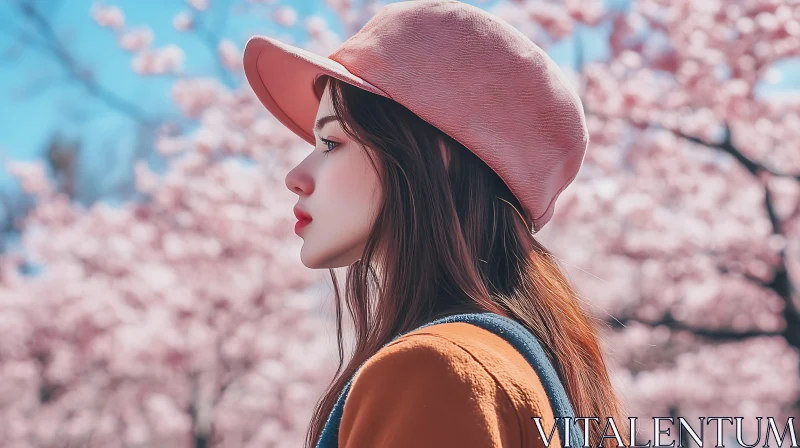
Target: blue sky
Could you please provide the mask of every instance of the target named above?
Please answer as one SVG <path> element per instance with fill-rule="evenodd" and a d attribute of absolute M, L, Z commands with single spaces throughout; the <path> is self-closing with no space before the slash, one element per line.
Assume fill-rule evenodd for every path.
<path fill-rule="evenodd" d="M 10 59 L 6 51 L 13 43 L 8 34 L 0 33 L 0 124 L 0 151 L 13 159 L 30 160 L 40 158 L 54 132 L 70 138 L 80 138 L 82 142 L 81 165 L 85 173 L 107 169 L 108 157 L 113 157 L 115 169 L 110 172 L 93 173 L 97 179 L 111 181 L 129 165 L 135 141 L 135 127 L 130 119 L 108 107 L 88 94 L 83 86 L 75 82 L 65 82 L 65 71 L 48 56 L 34 49 L 27 49 L 18 57 Z M 140 77 L 131 70 L 131 55 L 119 48 L 111 30 L 99 28 L 89 16 L 93 0 L 34 1 L 46 11 L 55 28 L 77 60 L 92 69 L 99 83 L 135 105 L 149 115 L 161 116 L 175 113 L 168 93 L 173 80 L 168 77 Z M 180 33 L 173 28 L 172 19 L 179 12 L 190 8 L 183 0 L 105 0 L 109 4 L 119 5 L 125 12 L 127 25 L 148 25 L 154 30 L 156 47 L 175 43 L 186 51 L 185 69 L 187 73 L 215 75 L 218 68 L 208 48 L 192 33 Z M 336 18 L 324 4 L 324 0 L 285 1 L 299 12 L 297 25 L 287 29 L 279 27 L 269 17 L 270 11 L 281 2 L 260 8 L 256 14 L 230 15 L 222 35 L 233 40 L 241 47 L 250 35 L 261 34 L 277 37 L 291 35 L 298 44 L 307 39 L 302 25 L 304 18 L 310 15 L 319 15 L 327 19 L 332 29 L 341 34 Z M 800 89 L 800 76 L 790 75 L 800 73 L 800 63 L 793 61 L 778 65 L 784 70 L 782 82 L 763 90 Z M 609 30 L 600 28 L 585 35 L 586 51 L 590 59 L 602 58 L 605 53 L 602 36 Z M 22 22 L 11 2 L 0 2 L 0 29 L 19 29 Z M 567 41 L 547 49 L 557 63 L 567 65 L 573 60 L 573 45 Z M 214 19 L 219 18 L 221 0 L 211 0 L 212 7 L 207 15 Z M 0 188 L 9 188 L 13 184 L 0 170 Z M 479 4 L 483 8 L 490 9 L 495 0 Z M 625 6 L 627 0 L 613 0 L 615 6 Z"/>
<path fill-rule="evenodd" d="M 130 154 L 134 141 L 135 127 L 129 118 L 111 109 L 93 97 L 77 82 L 66 82 L 65 71 L 52 57 L 34 49 L 27 48 L 19 57 L 11 59 L 7 57 L 0 62 L 0 137 L 0 150 L 15 160 L 32 160 L 41 157 L 54 131 L 70 138 L 80 138 L 83 142 L 82 165 L 91 170 L 93 160 L 105 160 L 102 153 L 115 152 L 114 157 L 122 163 Z M 169 97 L 170 77 L 141 77 L 131 70 L 131 55 L 119 48 L 111 30 L 98 27 L 90 16 L 93 0 L 62 0 L 53 8 L 44 8 L 68 48 L 84 66 L 91 68 L 99 83 L 135 105 L 149 115 L 163 116 L 175 112 Z M 209 49 L 193 34 L 176 32 L 171 21 L 178 12 L 190 9 L 182 0 L 152 1 L 120 0 L 107 3 L 118 5 L 126 12 L 126 25 L 148 25 L 155 31 L 154 47 L 175 43 L 186 51 L 185 72 L 193 74 L 216 74 L 217 66 Z M 268 17 L 269 9 L 263 8 L 260 16 L 230 15 L 223 34 L 241 45 L 253 34 L 281 35 L 290 34 L 300 41 L 305 39 L 301 24 L 304 16 L 318 14 L 330 19 L 331 27 L 336 30 L 336 22 L 322 0 L 291 3 L 301 18 L 296 26 L 289 29 L 278 28 Z M 0 4 L 0 28 L 26 29 L 11 1 Z M 0 35 L 0 52 L 14 44 L 9 35 L 4 33 Z M 219 16 L 219 2 L 213 2 L 209 14 L 214 20 Z M 51 6 L 57 3 L 49 1 L 35 4 Z"/>

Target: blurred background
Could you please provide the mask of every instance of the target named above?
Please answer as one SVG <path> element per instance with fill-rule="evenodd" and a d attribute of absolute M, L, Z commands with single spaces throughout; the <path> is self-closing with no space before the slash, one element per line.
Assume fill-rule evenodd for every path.
<path fill-rule="evenodd" d="M 386 3 L 350 0 L 166 0 L 162 1 L 6 0 L 0 3 L 0 443 L 5 447 L 300 447 L 313 406 L 335 372 L 337 355 L 331 284 L 326 272 L 307 270 L 299 261 L 301 239 L 292 232 L 294 196 L 285 188 L 284 176 L 311 148 L 266 112 L 247 85 L 241 69 L 242 48 L 251 35 L 262 34 L 327 56 Z M 699 431 L 698 416 L 744 416 L 746 442 L 755 441 L 756 417 L 775 417 L 779 429 L 800 413 L 800 4 L 791 0 L 534 0 L 469 2 L 506 20 L 546 50 L 580 91 L 592 137 L 582 170 L 558 202 L 553 220 L 536 237 L 557 256 L 598 322 L 613 379 L 631 417 L 682 416 Z M 652 420 L 643 421 L 644 439 L 652 435 Z M 735 431 L 726 423 L 726 439 L 735 443 Z"/>

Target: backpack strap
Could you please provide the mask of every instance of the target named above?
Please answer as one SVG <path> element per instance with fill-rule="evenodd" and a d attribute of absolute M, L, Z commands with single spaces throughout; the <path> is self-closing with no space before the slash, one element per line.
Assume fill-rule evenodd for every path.
<path fill-rule="evenodd" d="M 553 366 L 547 357 L 537 338 L 525 327 L 513 319 L 491 312 L 482 312 L 478 313 L 464 313 L 447 316 L 434 320 L 395 337 L 385 346 L 404 335 L 416 330 L 441 323 L 464 322 L 483 328 L 501 337 L 512 345 L 529 363 L 539 376 L 550 402 L 563 446 L 581 447 L 583 440 L 583 434 L 579 426 L 574 422 L 575 413 L 564 388 Z M 325 424 L 316 448 L 338 448 L 338 434 L 345 401 L 355 377 L 355 373 L 343 388 Z M 566 418 L 570 419 L 568 440 L 563 436 L 567 422 Z"/>

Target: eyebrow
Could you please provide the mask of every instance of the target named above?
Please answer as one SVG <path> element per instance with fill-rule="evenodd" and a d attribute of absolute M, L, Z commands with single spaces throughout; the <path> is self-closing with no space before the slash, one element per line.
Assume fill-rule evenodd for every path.
<path fill-rule="evenodd" d="M 323 127 L 329 122 L 337 120 L 337 117 L 334 115 L 327 115 L 329 116 L 322 117 L 316 121 L 315 128 L 315 132 L 320 132 Z"/>

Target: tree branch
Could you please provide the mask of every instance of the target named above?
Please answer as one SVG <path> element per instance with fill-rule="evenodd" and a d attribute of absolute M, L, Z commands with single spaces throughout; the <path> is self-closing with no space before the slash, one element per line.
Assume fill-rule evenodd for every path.
<path fill-rule="evenodd" d="M 793 174 L 783 173 L 768 167 L 762 164 L 752 160 L 746 156 L 732 144 L 730 125 L 725 123 L 724 128 L 725 134 L 721 143 L 713 143 L 704 141 L 696 137 L 687 135 L 677 130 L 674 130 L 675 135 L 692 142 L 711 148 L 718 149 L 731 155 L 753 175 L 758 176 L 759 172 L 764 171 L 778 177 L 788 177 L 800 181 L 800 174 Z"/>
<path fill-rule="evenodd" d="M 54 57 L 56 61 L 94 96 L 103 101 L 112 108 L 136 121 L 145 122 L 156 121 L 147 117 L 146 113 L 137 106 L 101 85 L 96 81 L 89 70 L 83 69 L 65 47 L 56 34 L 51 24 L 35 7 L 33 1 L 28 0 L 19 2 L 19 10 L 37 29 L 44 42 L 44 46 L 34 46 L 34 48 L 44 49 Z"/>
<path fill-rule="evenodd" d="M 220 77 L 227 87 L 232 88 L 236 87 L 237 83 L 220 59 L 219 52 L 219 46 L 220 40 L 219 36 L 224 30 L 227 18 L 230 13 L 231 1 L 227 0 L 223 6 L 225 12 L 217 15 L 218 19 L 215 30 L 211 30 L 211 28 L 206 26 L 199 20 L 195 21 L 195 28 L 199 37 L 217 62 L 217 68 Z"/>
<path fill-rule="evenodd" d="M 629 317 L 602 321 L 612 328 L 617 329 L 626 327 L 628 323 L 637 323 L 653 327 L 664 326 L 672 330 L 681 331 L 687 331 L 699 336 L 713 340 L 717 342 L 726 342 L 742 340 L 754 337 L 763 336 L 783 336 L 784 332 L 767 332 L 756 330 L 742 332 L 730 330 L 716 330 L 693 327 L 687 325 L 675 319 L 668 312 L 664 317 L 657 321 L 644 321 Z"/>

